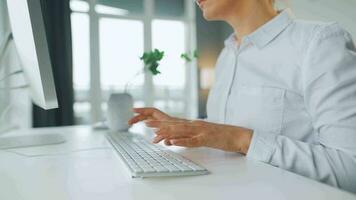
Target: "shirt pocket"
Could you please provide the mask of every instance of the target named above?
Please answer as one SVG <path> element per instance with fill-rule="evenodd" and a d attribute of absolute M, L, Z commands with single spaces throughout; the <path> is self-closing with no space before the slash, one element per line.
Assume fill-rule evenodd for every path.
<path fill-rule="evenodd" d="M 284 108 L 285 96 L 285 90 L 283 89 L 271 87 L 258 86 L 238 85 L 231 94 L 230 104 L 227 110 L 227 122 L 235 125 L 256 130 L 278 134 L 281 132 L 282 126 Z"/>

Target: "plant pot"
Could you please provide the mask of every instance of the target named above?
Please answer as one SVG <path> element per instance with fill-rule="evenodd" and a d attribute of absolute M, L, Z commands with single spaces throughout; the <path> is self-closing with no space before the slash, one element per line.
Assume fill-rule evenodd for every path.
<path fill-rule="evenodd" d="M 107 117 L 108 121 L 108 126 L 110 130 L 115 132 L 120 131 L 127 131 L 130 127 L 128 124 L 128 120 L 132 118 L 133 116 L 133 99 L 131 95 L 127 93 L 115 93 L 110 96 L 108 103 Z"/>

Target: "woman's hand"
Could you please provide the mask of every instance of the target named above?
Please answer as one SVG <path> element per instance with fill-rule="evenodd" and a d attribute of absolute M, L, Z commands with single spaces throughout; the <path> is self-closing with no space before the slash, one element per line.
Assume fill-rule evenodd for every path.
<path fill-rule="evenodd" d="M 127 122 L 129 123 L 127 124 L 132 125 L 142 121 L 149 120 L 168 121 L 173 122 L 171 121 L 182 122 L 187 121 L 187 120 L 175 118 L 170 116 L 163 112 L 155 108 L 136 108 L 135 107 L 134 112 L 138 114 Z M 166 140 L 163 142 L 167 145 L 171 145 L 171 144 L 169 140 Z"/>
<path fill-rule="evenodd" d="M 211 123 L 203 121 L 171 121 L 153 120 L 149 120 L 145 122 L 147 126 L 152 128 L 156 128 L 156 136 L 153 142 L 158 143 L 164 139 L 167 145 L 167 141 L 171 144 L 178 146 L 191 147 L 202 147 L 202 146 L 220 149 L 225 151 L 236 152 L 247 154 L 251 141 L 253 131 L 249 129 L 233 126 L 224 125 Z"/>
<path fill-rule="evenodd" d="M 133 110 L 137 115 L 128 121 L 128 125 L 132 125 L 139 122 L 147 120 L 155 120 L 164 121 L 168 121 L 179 120 L 177 119 L 172 117 L 155 108 L 136 108 Z"/>

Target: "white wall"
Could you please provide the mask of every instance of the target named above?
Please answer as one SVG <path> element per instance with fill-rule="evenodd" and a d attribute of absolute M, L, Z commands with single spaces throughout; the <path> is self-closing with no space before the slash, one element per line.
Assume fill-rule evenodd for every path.
<path fill-rule="evenodd" d="M 26 90 L 15 90 L 11 91 L 3 89 L 0 89 L 0 117 L 9 104 L 11 106 L 7 113 L 0 121 L 0 127 L 3 128 L 13 127 L 26 128 L 31 127 L 32 121 L 31 117 L 31 113 L 32 106 Z M 10 72 L 20 69 L 20 63 L 17 55 L 15 46 L 12 41 L 4 58 L 0 64 L 0 79 Z M 4 39 L 5 33 L 10 30 L 8 21 L 6 5 L 6 0 L 0 0 L 0 44 Z M 21 85 L 25 83 L 24 77 L 22 75 L 18 75 L 14 77 L 5 81 L 0 82 L 0 88 L 2 88 L 10 85 L 11 86 Z"/>
<path fill-rule="evenodd" d="M 334 21 L 338 22 L 352 34 L 354 39 L 356 39 L 356 22 L 355 24 L 356 16 L 356 0 L 279 0 L 287 2 L 288 6 L 292 8 L 293 11 L 297 18 L 311 20 L 330 21 Z"/>

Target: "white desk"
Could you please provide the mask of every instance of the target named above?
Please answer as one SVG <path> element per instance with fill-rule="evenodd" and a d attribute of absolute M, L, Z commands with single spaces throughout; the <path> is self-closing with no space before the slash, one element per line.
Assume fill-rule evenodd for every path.
<path fill-rule="evenodd" d="M 27 132 L 41 133 L 49 131 L 63 133 L 68 141 L 63 144 L 44 147 L 17 149 L 10 152 L 0 151 L 0 200 L 86 200 L 118 200 L 143 199 L 166 200 L 175 199 L 179 200 L 198 199 L 208 200 L 213 199 L 247 199 L 252 200 L 271 199 L 275 200 L 288 199 L 304 200 L 309 199 L 356 199 L 356 195 L 348 193 L 285 171 L 257 162 L 249 160 L 234 153 L 226 153 L 221 151 L 203 148 L 197 149 L 171 148 L 172 149 L 206 167 L 212 173 L 204 176 L 171 178 L 131 179 L 128 174 L 123 164 L 104 137 L 105 131 L 94 131 L 89 127 L 66 127 L 51 129 L 35 129 Z M 93 148 L 97 150 L 87 150 Z"/>

